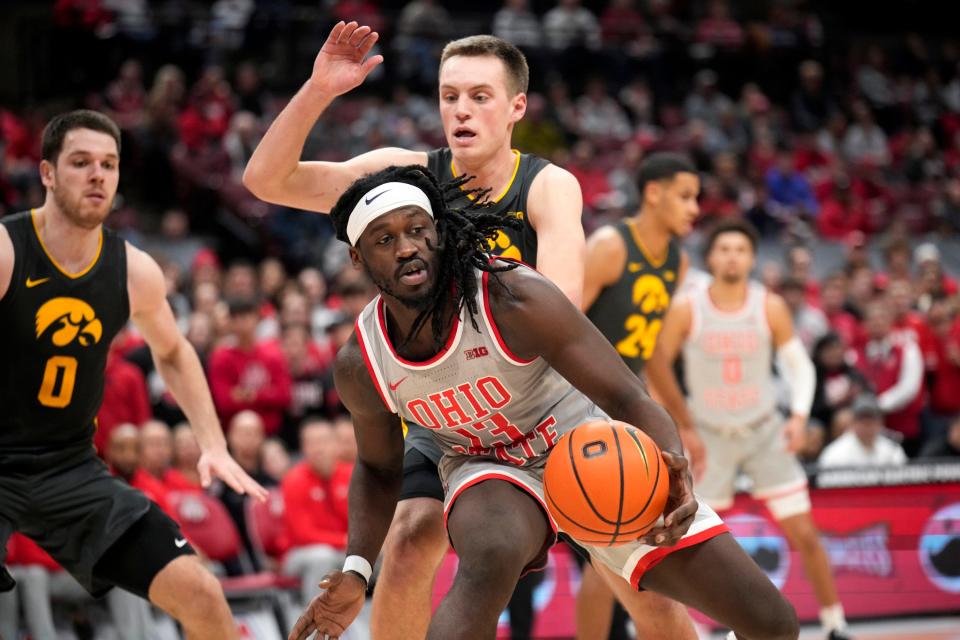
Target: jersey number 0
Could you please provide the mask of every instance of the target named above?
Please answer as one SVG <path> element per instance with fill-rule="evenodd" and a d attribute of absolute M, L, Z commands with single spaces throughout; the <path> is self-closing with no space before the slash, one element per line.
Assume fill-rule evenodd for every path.
<path fill-rule="evenodd" d="M 65 356 L 53 356 L 47 361 L 38 395 L 38 400 L 42 405 L 53 408 L 63 408 L 70 404 L 75 384 L 78 362 L 75 357 Z"/>

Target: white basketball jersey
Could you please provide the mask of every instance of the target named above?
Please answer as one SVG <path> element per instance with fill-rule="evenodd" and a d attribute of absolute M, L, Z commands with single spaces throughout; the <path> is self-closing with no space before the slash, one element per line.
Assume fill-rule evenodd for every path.
<path fill-rule="evenodd" d="M 607 418 L 603 412 L 541 358 L 523 360 L 512 354 L 501 338 L 489 306 L 488 285 L 489 274 L 478 271 L 478 330 L 474 329 L 465 310 L 454 323 L 447 344 L 436 356 L 425 362 L 411 362 L 397 354 L 388 336 L 386 308 L 381 297 L 374 298 L 357 319 L 356 333 L 373 381 L 389 410 L 400 415 L 408 422 L 426 427 L 446 454 L 485 456 L 522 467 L 547 453 L 563 433 L 590 419 Z"/>
<path fill-rule="evenodd" d="M 689 295 L 692 311 L 692 328 L 683 350 L 685 376 L 692 415 L 697 423 L 709 427 L 752 426 L 772 415 L 776 407 L 776 397 L 772 369 L 772 339 L 765 311 L 766 290 L 760 283 L 750 282 L 745 304 L 740 310 L 729 312 L 718 310 L 711 301 L 708 289 L 696 290 Z"/>

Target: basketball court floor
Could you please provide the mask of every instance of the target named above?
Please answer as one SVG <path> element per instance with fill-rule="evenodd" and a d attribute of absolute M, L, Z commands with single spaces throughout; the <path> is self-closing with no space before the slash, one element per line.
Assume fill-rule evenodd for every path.
<path fill-rule="evenodd" d="M 960 640 L 960 599 L 958 599 L 958 615 L 954 617 L 920 618 L 863 622 L 853 622 L 850 627 L 851 635 L 857 640 Z M 818 625 L 805 625 L 801 630 L 800 640 L 823 640 L 824 636 Z M 704 639 L 720 640 L 726 636 L 723 634 L 703 635 Z"/>

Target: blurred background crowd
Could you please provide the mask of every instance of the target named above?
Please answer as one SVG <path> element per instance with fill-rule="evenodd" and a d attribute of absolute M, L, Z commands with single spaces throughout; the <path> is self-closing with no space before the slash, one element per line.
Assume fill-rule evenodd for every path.
<path fill-rule="evenodd" d="M 701 229 L 720 217 L 745 216 L 763 233 L 757 277 L 785 297 L 819 374 L 805 462 L 836 465 L 865 462 L 843 437 L 881 453 L 866 463 L 902 464 L 907 458 L 960 456 L 960 296 L 954 275 L 960 267 L 960 44 L 919 13 L 915 32 L 894 18 L 870 15 L 867 4 L 805 1 L 651 0 L 478 2 L 339 0 L 57 0 L 51 3 L 5 2 L 0 51 L 21 63 L 0 68 L 0 217 L 41 204 L 40 131 L 50 115 L 76 106 L 104 110 L 124 132 L 121 188 L 111 225 L 162 263 L 171 304 L 185 333 L 201 355 L 234 457 L 262 483 L 277 487 L 288 508 L 267 543 L 251 533 L 249 504 L 222 487 L 217 495 L 236 527 L 240 545 L 224 563 L 228 574 L 241 575 L 291 562 L 291 548 L 321 544 L 340 550 L 346 541 L 345 484 L 355 452 L 352 429 L 331 382 L 331 360 L 374 290 L 349 261 L 325 216 L 271 206 L 256 199 L 241 185 L 241 174 L 262 133 L 310 71 L 314 57 L 334 21 L 355 19 L 378 30 L 385 61 L 361 88 L 333 103 L 307 141 L 303 158 L 341 160 L 382 145 L 426 150 L 444 144 L 436 104 L 438 53 L 450 38 L 490 31 L 522 47 L 532 65 L 527 114 L 514 131 L 514 147 L 549 158 L 578 177 L 584 194 L 583 224 L 588 231 L 637 210 L 636 168 L 648 152 L 684 151 L 702 172 Z M 96 446 L 119 473 L 155 494 L 197 491 L 197 448 L 139 336 L 126 330 L 113 344 Z M 856 396 L 873 390 L 880 410 L 852 410 Z M 698 231 L 686 243 L 697 265 Z"/>

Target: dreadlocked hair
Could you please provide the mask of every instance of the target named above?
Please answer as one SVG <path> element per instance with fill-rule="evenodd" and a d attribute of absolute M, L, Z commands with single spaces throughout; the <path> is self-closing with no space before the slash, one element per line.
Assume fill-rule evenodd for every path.
<path fill-rule="evenodd" d="M 426 167 L 416 165 L 391 167 L 361 177 L 344 192 L 330 212 L 337 239 L 349 243 L 346 230 L 350 215 L 360 198 L 378 186 L 390 182 L 408 183 L 422 190 L 430 201 L 438 236 L 439 267 L 436 288 L 426 307 L 417 317 L 402 346 L 417 336 L 427 320 L 431 318 L 432 337 L 438 349 L 444 344 L 443 329 L 449 317 L 444 317 L 441 312 L 452 297 L 454 313 L 459 314 L 466 306 L 472 327 L 478 331 L 477 280 L 474 269 L 490 273 L 497 279 L 499 273 L 517 268 L 517 263 L 495 263 L 489 250 L 501 230 L 507 227 L 520 228 L 521 222 L 514 217 L 493 212 L 488 197 L 490 189 L 469 189 L 464 187 L 474 176 L 462 176 L 442 185 Z"/>

